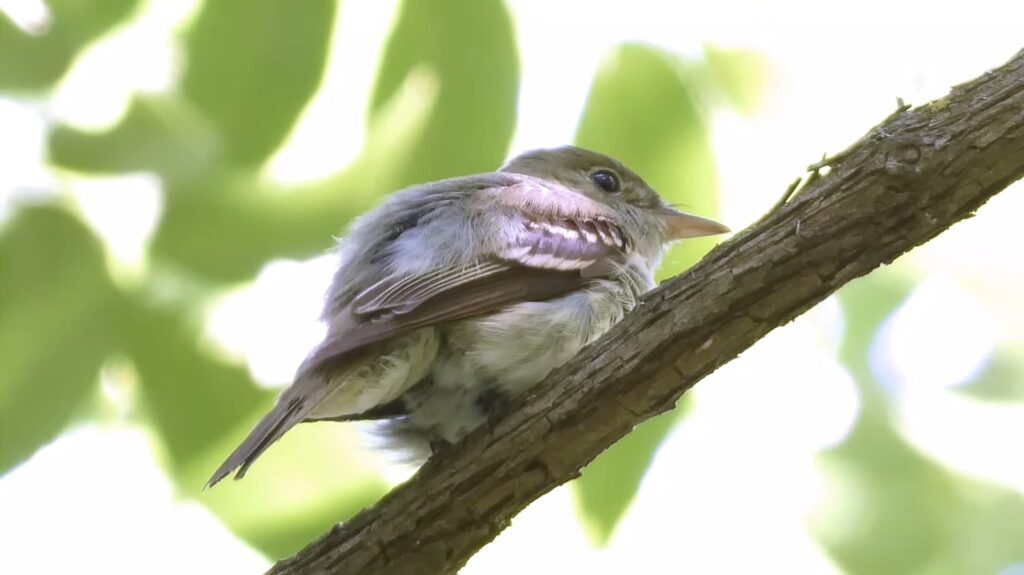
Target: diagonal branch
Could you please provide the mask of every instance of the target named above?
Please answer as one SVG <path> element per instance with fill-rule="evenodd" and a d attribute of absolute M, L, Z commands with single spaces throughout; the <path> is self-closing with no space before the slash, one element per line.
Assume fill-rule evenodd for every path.
<path fill-rule="evenodd" d="M 380 573 L 452 573 L 500 532 L 521 509 L 553 488 L 579 475 L 579 470 L 641 421 L 673 408 L 684 391 L 778 326 L 787 323 L 848 282 L 926 242 L 972 212 L 1024 174 L 1024 50 L 1005 65 L 953 89 L 947 97 L 911 110 L 901 109 L 839 155 L 825 161 L 831 171 L 825 176 L 815 172 L 801 191 L 753 225 L 711 252 L 702 262 L 648 294 L 639 307 L 609 333 L 549 377 L 531 396 L 451 449 L 431 459 L 412 480 L 270 571 L 275 574 Z"/>

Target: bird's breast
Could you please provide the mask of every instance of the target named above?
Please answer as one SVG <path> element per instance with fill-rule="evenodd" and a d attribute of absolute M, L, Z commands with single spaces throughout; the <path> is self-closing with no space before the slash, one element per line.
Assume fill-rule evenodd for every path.
<path fill-rule="evenodd" d="M 551 370 L 567 362 L 586 345 L 607 331 L 635 306 L 640 294 L 651 286 L 646 282 L 640 285 L 630 281 L 599 279 L 588 284 L 587 288 L 548 301 L 519 303 L 489 316 L 458 322 L 441 330 L 441 344 L 432 374 L 435 385 L 447 388 L 496 388 L 511 394 L 519 393 L 541 381 Z"/>

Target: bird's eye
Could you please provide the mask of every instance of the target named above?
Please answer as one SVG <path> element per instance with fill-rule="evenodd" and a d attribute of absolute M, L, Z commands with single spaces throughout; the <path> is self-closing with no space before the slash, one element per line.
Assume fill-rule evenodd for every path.
<path fill-rule="evenodd" d="M 613 193 L 620 191 L 620 182 L 618 176 L 612 171 L 603 169 L 595 171 L 590 174 L 590 179 L 600 188 L 606 192 Z"/>

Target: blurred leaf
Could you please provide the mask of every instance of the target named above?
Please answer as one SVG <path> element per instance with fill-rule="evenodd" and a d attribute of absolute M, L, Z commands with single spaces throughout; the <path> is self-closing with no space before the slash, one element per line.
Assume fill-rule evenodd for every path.
<path fill-rule="evenodd" d="M 1024 560 L 1024 502 L 1019 493 L 958 476 L 916 453 L 875 412 L 863 417 L 844 444 L 821 458 L 824 469 L 838 471 L 833 482 L 839 484 L 820 506 L 811 526 L 830 553 L 847 572 L 878 574 L 929 573 L 955 574 L 994 573 L 1008 563 Z"/>
<path fill-rule="evenodd" d="M 349 517 L 381 496 L 387 488 L 373 470 L 354 456 L 357 448 L 352 440 L 338 441 L 353 433 L 350 426 L 338 424 L 299 425 L 264 454 L 242 482 L 227 481 L 207 492 L 202 489 L 212 472 L 242 440 L 258 419 L 273 406 L 275 392 L 257 387 L 242 366 L 231 365 L 208 354 L 197 345 L 199 337 L 181 313 L 139 306 L 122 323 L 120 337 L 139 374 L 144 409 L 151 417 L 172 462 L 172 474 L 181 491 L 193 496 L 213 511 L 231 530 L 272 557 L 283 557 L 294 552 L 336 522 Z"/>
<path fill-rule="evenodd" d="M 211 472 L 245 436 L 255 422 L 255 416 L 222 439 L 212 453 L 182 478 L 187 490 L 213 511 L 232 531 L 273 558 L 287 557 L 339 522 L 346 520 L 381 497 L 388 490 L 357 440 L 355 425 L 329 422 L 298 425 L 262 455 L 242 481 L 225 481 L 206 492 L 198 492 Z"/>
<path fill-rule="evenodd" d="M 195 178 L 218 159 L 217 139 L 215 131 L 186 104 L 169 98 L 139 97 L 132 102 L 124 118 L 111 130 L 101 133 L 87 132 L 63 125 L 57 126 L 49 135 L 49 152 L 52 160 L 62 166 L 84 172 L 121 172 L 151 170 L 168 177 Z"/>
<path fill-rule="evenodd" d="M 52 18 L 49 28 L 38 35 L 28 34 L 19 29 L 0 11 L 0 90 L 39 90 L 53 83 L 62 76 L 79 50 L 130 14 L 137 4 L 137 0 L 48 0 L 46 3 Z"/>
<path fill-rule="evenodd" d="M 850 573 L 968 573 L 994 572 L 1010 562 L 1024 560 L 1024 499 L 1011 491 L 960 477 L 914 451 L 892 426 L 884 388 L 871 371 L 871 350 L 879 328 L 909 294 L 914 284 L 889 267 L 848 284 L 839 293 L 848 326 L 839 357 L 856 380 L 862 396 L 861 414 L 852 432 L 843 443 L 820 457 L 824 470 L 833 472 L 834 493 L 825 498 L 812 521 L 812 528 L 829 553 Z"/>
<path fill-rule="evenodd" d="M 1009 346 L 1005 346 L 997 348 L 981 373 L 973 380 L 966 385 L 955 388 L 957 392 L 987 400 L 998 401 L 1019 401 L 1024 400 L 1024 350 Z"/>
<path fill-rule="evenodd" d="M 222 437 L 234 430 L 260 408 L 267 407 L 273 394 L 256 386 L 242 366 L 228 364 L 209 355 L 198 347 L 199 331 L 188 325 L 182 314 L 137 305 L 121 318 L 119 334 L 121 345 L 134 362 L 139 375 L 143 401 L 178 471 L 191 464 Z"/>
<path fill-rule="evenodd" d="M 224 282 L 238 281 L 252 277 L 272 257 L 303 258 L 322 253 L 332 246 L 335 237 L 343 228 L 345 222 L 370 204 L 360 189 L 344 185 L 351 178 L 337 178 L 327 182 L 286 191 L 260 181 L 253 175 L 221 175 L 190 184 L 170 184 L 162 221 L 153 243 L 153 251 L 208 279 Z"/>
<path fill-rule="evenodd" d="M 717 211 L 717 187 L 715 166 L 706 122 L 694 91 L 696 87 L 685 74 L 685 69 L 669 55 L 654 48 L 636 45 L 625 45 L 616 49 L 603 63 L 594 81 L 576 136 L 577 144 L 615 157 L 640 175 L 669 202 L 679 205 L 681 209 L 714 218 Z M 660 278 L 674 275 L 694 263 L 721 238 L 706 238 L 683 242 L 669 251 L 659 274 Z"/>
<path fill-rule="evenodd" d="M 668 55 L 650 47 L 626 45 L 617 49 L 605 60 L 594 81 L 576 137 L 577 145 L 606 153 L 618 159 L 638 173 L 669 202 L 683 204 L 684 209 L 707 216 L 715 216 L 717 201 L 715 168 L 706 124 L 683 68 Z M 632 500 L 654 452 L 674 423 L 678 414 L 670 414 L 647 422 L 592 462 L 574 484 L 580 509 L 596 543 L 605 544 Z M 662 277 L 675 274 L 698 260 L 716 240 L 687 241 L 671 251 L 660 273 Z"/>
<path fill-rule="evenodd" d="M 0 472 L 23 460 L 63 429 L 78 406 L 87 399 L 97 380 L 99 368 L 113 346 L 108 320 L 118 300 L 106 272 L 103 252 L 99 243 L 79 221 L 63 210 L 53 207 L 21 208 L 0 237 L 0 353 L 3 357 L 0 372 Z"/>
<path fill-rule="evenodd" d="M 764 86 L 768 76 L 767 64 L 761 54 L 752 50 L 729 50 L 706 46 L 704 52 L 706 64 L 715 85 L 726 97 L 734 108 L 746 115 L 751 115 L 756 112 Z"/>
<path fill-rule="evenodd" d="M 910 294 L 915 284 L 914 279 L 900 274 L 896 266 L 875 271 L 871 274 L 848 283 L 837 294 L 844 311 L 845 331 L 843 342 L 839 352 L 839 359 L 854 377 L 863 400 L 868 402 L 864 410 L 884 410 L 887 399 L 881 395 L 883 391 L 871 368 L 871 349 L 877 334 L 883 323 Z"/>
<path fill-rule="evenodd" d="M 250 278 L 268 260 L 275 257 L 304 258 L 320 253 L 328 249 L 349 220 L 372 206 L 382 194 L 395 189 L 398 167 L 417 152 L 414 147 L 428 119 L 435 92 L 428 80 L 414 74 L 379 113 L 368 129 L 366 143 L 357 161 L 342 173 L 324 181 L 289 189 L 282 189 L 266 183 L 253 174 L 211 175 L 198 182 L 173 182 L 169 185 L 163 217 L 153 245 L 154 252 L 207 278 L 227 282 Z"/>
<path fill-rule="evenodd" d="M 422 135 L 412 148 L 416 150 L 396 172 L 395 185 L 399 187 L 455 176 L 494 170 L 504 158 L 514 130 L 518 81 L 518 62 L 510 18 L 499 0 L 405 0 L 397 23 L 388 42 L 372 100 L 371 119 L 376 117 L 413 71 L 422 71 L 435 77 L 440 85 L 436 102 Z"/>
<path fill-rule="evenodd" d="M 206 2 L 186 38 L 187 66 L 182 83 L 183 93 L 219 128 L 224 139 L 227 158 L 232 164 L 257 166 L 280 145 L 299 114 L 318 86 L 325 62 L 336 3 L 332 0 L 305 0 L 298 2 L 283 0 L 218 0 Z"/>
<path fill-rule="evenodd" d="M 608 543 L 618 523 L 625 513 L 634 498 L 651 460 L 662 440 L 681 417 L 683 408 L 681 404 L 677 409 L 646 421 L 638 426 L 624 438 L 614 444 L 583 470 L 582 478 L 575 480 L 574 493 L 578 511 L 583 517 L 588 537 L 595 546 L 602 547 Z"/>
<path fill-rule="evenodd" d="M 154 252 L 208 278 L 220 281 L 238 281 L 252 276 L 265 262 L 274 257 L 308 257 L 328 249 L 350 219 L 372 206 L 383 193 L 438 177 L 494 169 L 503 158 L 513 127 L 518 72 L 509 20 L 500 2 L 436 2 L 407 2 L 386 50 L 375 94 L 366 143 L 357 161 L 342 173 L 324 181 L 290 189 L 265 183 L 254 171 L 218 169 L 200 179 L 168 182 L 164 215 L 153 244 Z"/>

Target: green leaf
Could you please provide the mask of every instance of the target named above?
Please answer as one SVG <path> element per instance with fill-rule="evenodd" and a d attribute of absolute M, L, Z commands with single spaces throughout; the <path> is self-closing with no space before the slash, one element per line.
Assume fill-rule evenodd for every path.
<path fill-rule="evenodd" d="M 259 181 L 254 174 L 218 174 L 193 183 L 169 183 L 163 219 L 154 239 L 153 251 L 205 278 L 222 282 L 236 282 L 252 277 L 266 261 L 274 257 L 303 258 L 325 252 L 348 220 L 369 205 L 369 199 L 357 187 L 344 185 L 350 178 L 336 178 L 324 183 L 287 190 Z"/>
<path fill-rule="evenodd" d="M 355 425 L 329 422 L 299 424 L 264 453 L 241 481 L 225 481 L 204 492 L 198 491 L 213 470 L 244 437 L 254 422 L 253 417 L 224 438 L 205 460 L 178 478 L 183 490 L 190 493 L 217 515 L 229 529 L 273 558 L 283 558 L 293 554 L 325 531 L 378 500 L 388 488 L 371 465 L 355 432 Z"/>
<path fill-rule="evenodd" d="M 170 178 L 183 179 L 195 179 L 220 159 L 216 132 L 188 104 L 171 98 L 140 97 L 133 100 L 124 118 L 110 130 L 101 133 L 89 132 L 59 124 L 50 134 L 48 141 L 50 155 L 53 162 L 64 167 L 84 172 L 106 172 L 153 171 Z"/>
<path fill-rule="evenodd" d="M 684 209 L 710 217 L 715 216 L 717 201 L 715 170 L 706 123 L 684 68 L 669 55 L 649 47 L 626 45 L 617 49 L 605 60 L 594 81 L 576 137 L 577 145 L 606 153 L 618 159 L 640 174 L 670 202 L 683 204 Z M 584 522 L 595 543 L 605 544 L 633 498 L 654 452 L 679 415 L 671 414 L 647 422 L 591 463 L 574 484 Z M 715 240 L 703 241 L 697 240 L 675 247 L 666 257 L 661 276 L 672 275 L 695 262 Z"/>
<path fill-rule="evenodd" d="M 963 386 L 957 388 L 958 392 L 982 399 L 994 401 L 1019 401 L 1024 400 L 1024 349 L 1008 345 L 998 347 L 983 370 L 974 380 Z"/>
<path fill-rule="evenodd" d="M 887 398 L 883 394 L 882 385 L 876 380 L 870 364 L 870 354 L 876 335 L 884 322 L 910 294 L 914 286 L 914 279 L 900 274 L 898 267 L 875 270 L 871 275 L 850 282 L 837 293 L 844 312 L 845 330 L 843 342 L 839 352 L 839 359 L 855 379 L 865 405 L 862 409 L 862 413 L 874 410 L 882 411 L 886 409 Z"/>
<path fill-rule="evenodd" d="M 707 46 L 704 53 L 706 64 L 714 84 L 725 96 L 733 107 L 745 115 L 753 115 L 757 110 L 761 94 L 768 77 L 768 65 L 760 53 L 750 50 L 728 50 Z"/>
<path fill-rule="evenodd" d="M 185 468 L 192 464 L 225 435 L 232 431 L 259 409 L 268 405 L 273 394 L 256 386 L 243 366 L 228 364 L 211 356 L 198 347 L 199 331 L 187 322 L 183 312 L 156 309 L 136 303 L 129 314 L 124 314 L 119 325 L 120 344 L 134 364 L 139 375 L 142 400 L 147 412 L 152 418 L 175 467 Z"/>
<path fill-rule="evenodd" d="M 62 133 L 54 137 L 53 156 L 65 164 L 84 169 L 134 169 L 147 164 L 174 177 L 166 181 L 164 213 L 153 243 L 153 253 L 208 279 L 225 282 L 249 279 L 267 260 L 277 257 L 308 257 L 327 250 L 348 221 L 374 204 L 384 193 L 438 177 L 493 169 L 502 160 L 513 129 L 518 72 L 509 18 L 499 2 L 431 2 L 407 2 L 384 55 L 365 146 L 356 162 L 341 173 L 320 182 L 289 188 L 266 183 L 255 170 L 217 165 L 233 152 L 211 146 L 202 121 L 172 148 L 157 147 L 175 139 L 163 135 L 169 116 L 164 109 L 156 120 L 125 122 L 122 135 L 108 137 L 118 145 L 99 146 L 100 141 Z M 247 92 L 241 103 L 230 101 L 232 113 L 255 105 Z M 210 120 L 223 129 L 226 124 L 211 113 Z M 173 106 L 188 118 L 188 105 Z M 204 38 L 203 25 L 198 24 L 193 34 Z M 266 124 L 262 116 L 251 123 Z M 165 165 L 177 157 L 179 164 Z"/>
<path fill-rule="evenodd" d="M 60 432 L 94 389 L 100 367 L 112 348 L 110 317 L 117 303 L 117 297 L 108 277 L 100 244 L 78 220 L 63 210 L 51 206 L 21 209 L 0 236 L 0 351 L 3 359 L 0 371 L 0 473 L 18 463 Z"/>
<path fill-rule="evenodd" d="M 601 548 L 608 543 L 617 525 L 633 500 L 652 458 L 661 442 L 682 415 L 682 406 L 671 412 L 653 418 L 639 425 L 628 435 L 613 445 L 586 467 L 581 478 L 575 481 L 574 495 L 578 512 L 583 518 L 585 530 L 592 544 Z"/>
<path fill-rule="evenodd" d="M 839 292 L 848 327 L 838 356 L 856 380 L 861 394 L 861 411 L 856 425 L 844 442 L 820 457 L 820 465 L 829 478 L 826 494 L 810 521 L 811 530 L 840 566 L 850 573 L 968 573 L 996 572 L 1007 564 L 1024 560 L 1024 500 L 1019 493 L 957 475 L 916 452 L 898 433 L 891 422 L 887 392 L 871 370 L 871 355 L 880 327 L 914 288 L 911 279 L 901 276 L 896 265 L 850 283 Z"/>
<path fill-rule="evenodd" d="M 504 158 L 514 130 L 518 79 L 518 63 L 510 17 L 499 0 L 404 0 L 398 21 L 388 42 L 372 99 L 371 120 L 377 117 L 414 71 L 428 74 L 436 79 L 439 91 L 426 126 L 403 165 L 396 167 L 395 184 L 399 187 L 455 176 L 494 170 Z"/>
<path fill-rule="evenodd" d="M 368 129 L 366 143 L 357 160 L 343 172 L 321 182 L 285 189 L 265 183 L 252 173 L 212 173 L 198 181 L 170 182 L 164 214 L 153 244 L 153 252 L 209 279 L 227 282 L 250 278 L 268 260 L 275 257 L 309 257 L 327 250 L 348 221 L 372 206 L 382 195 L 398 187 L 397 179 L 402 166 L 419 152 L 416 147 L 428 121 L 436 91 L 428 79 L 414 74 L 377 114 Z"/>
<path fill-rule="evenodd" d="M 218 0 L 206 2 L 185 40 L 188 65 L 182 81 L 182 93 L 220 129 L 228 161 L 236 165 L 257 166 L 281 144 L 300 112 L 318 87 L 325 61 L 336 4 L 334 0 L 305 0 L 298 2 L 283 0 Z"/>
<path fill-rule="evenodd" d="M 242 482 L 225 481 L 208 492 L 202 489 L 212 472 L 244 438 L 258 419 L 273 406 L 275 393 L 256 386 L 242 366 L 227 363 L 199 347 L 197 329 L 187 321 L 183 310 L 167 310 L 137 303 L 131 314 L 124 316 L 119 334 L 122 346 L 138 370 L 143 410 L 151 419 L 170 460 L 171 474 L 181 492 L 192 496 L 212 510 L 233 532 L 272 557 L 286 557 L 341 519 L 346 519 L 381 496 L 387 488 L 373 469 L 358 457 L 351 426 L 339 424 L 299 425 L 263 455 Z"/>
<path fill-rule="evenodd" d="M 840 566 L 850 573 L 931 573 L 955 574 L 994 573 L 1007 564 L 1024 560 L 1024 499 L 1016 492 L 956 475 L 917 453 L 901 439 L 878 412 L 870 412 L 864 416 L 844 444 L 821 457 L 821 466 L 832 479 L 829 491 L 812 518 L 811 529 Z"/>
<path fill-rule="evenodd" d="M 28 34 L 19 29 L 0 11 L 0 90 L 37 90 L 47 87 L 63 76 L 77 52 L 130 14 L 139 0 L 48 0 L 46 3 L 52 18 L 49 28 L 38 35 Z"/>

